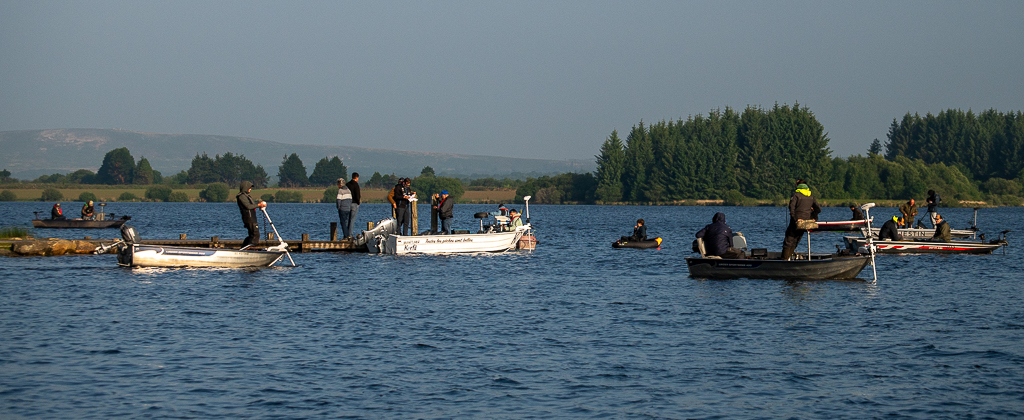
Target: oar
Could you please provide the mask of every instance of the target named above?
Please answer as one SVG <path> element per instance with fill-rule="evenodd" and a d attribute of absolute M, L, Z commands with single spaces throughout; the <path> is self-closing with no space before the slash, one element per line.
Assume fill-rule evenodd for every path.
<path fill-rule="evenodd" d="M 290 261 L 293 267 L 296 266 L 291 256 L 287 249 L 287 244 L 284 243 L 273 222 L 267 213 L 265 207 L 261 208 L 261 209 L 265 216 L 268 222 L 271 226 L 275 233 L 278 239 L 280 244 L 285 244 L 284 250 Z"/>

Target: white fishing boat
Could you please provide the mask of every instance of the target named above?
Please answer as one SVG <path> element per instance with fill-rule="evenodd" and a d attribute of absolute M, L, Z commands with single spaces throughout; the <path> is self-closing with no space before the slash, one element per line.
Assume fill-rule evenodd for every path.
<path fill-rule="evenodd" d="M 369 251 L 390 254 L 427 254 L 503 252 L 515 249 L 519 246 L 521 238 L 526 237 L 532 238 L 532 226 L 529 222 L 529 211 L 528 202 L 531 197 L 526 196 L 526 211 L 523 216 L 527 221 L 523 226 L 508 227 L 509 216 L 484 212 L 474 214 L 480 223 L 480 227 L 477 233 L 462 232 L 449 234 L 409 235 L 399 235 L 395 233 L 396 225 L 393 219 L 386 219 L 380 222 L 374 230 L 363 232 L 357 242 L 366 242 Z M 527 250 L 533 247 L 522 247 Z"/>
<path fill-rule="evenodd" d="M 253 267 L 265 267 L 273 265 L 286 255 L 287 251 L 279 246 L 262 249 L 251 249 L 241 250 L 214 248 L 203 248 L 137 244 L 130 244 L 126 243 L 118 246 L 117 258 L 119 265 L 129 267 L 219 267 L 230 268 Z"/>
<path fill-rule="evenodd" d="M 877 240 L 878 229 L 862 229 L 862 236 L 845 236 L 844 241 L 849 251 L 863 253 L 872 243 L 878 253 L 893 254 L 989 254 L 1009 244 L 1005 237 L 1009 230 L 1001 232 L 1000 238 L 986 242 L 984 234 L 977 234 L 977 208 L 975 208 L 975 224 L 971 228 L 963 230 L 951 230 L 951 241 L 944 241 L 933 239 L 935 229 L 928 229 L 921 227 L 909 229 L 897 229 L 903 240 Z M 867 213 L 875 203 L 867 203 L 861 207 Z"/>
<path fill-rule="evenodd" d="M 97 247 L 96 254 L 106 253 L 110 248 L 117 246 L 117 264 L 127 267 L 217 267 L 230 268 L 253 267 L 268 267 L 278 262 L 282 257 L 287 256 L 294 267 L 294 262 L 288 252 L 288 244 L 282 241 L 276 246 L 259 249 L 249 248 L 238 250 L 232 249 L 188 247 L 146 244 L 142 244 L 134 227 L 124 224 L 121 228 L 122 239 L 110 245 Z M 273 228 L 273 223 L 267 214 L 267 219 Z"/>

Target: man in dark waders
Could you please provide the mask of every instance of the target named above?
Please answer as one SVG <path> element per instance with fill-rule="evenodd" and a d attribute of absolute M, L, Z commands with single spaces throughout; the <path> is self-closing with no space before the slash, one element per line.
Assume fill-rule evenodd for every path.
<path fill-rule="evenodd" d="M 268 205 L 263 201 L 255 202 L 250 195 L 253 185 L 250 181 L 242 181 L 240 185 L 240 191 L 236 196 L 236 200 L 241 213 L 243 223 L 248 231 L 248 235 L 242 243 L 242 249 L 259 242 L 259 230 L 256 212 L 256 208 L 264 208 Z"/>
<path fill-rule="evenodd" d="M 798 228 L 798 225 L 803 224 L 803 221 L 816 221 L 821 210 L 820 206 L 812 196 L 808 186 L 804 182 L 797 185 L 789 203 L 790 221 L 785 233 L 782 252 L 782 259 L 787 260 L 791 257 L 800 241 L 801 237 L 806 230 Z"/>

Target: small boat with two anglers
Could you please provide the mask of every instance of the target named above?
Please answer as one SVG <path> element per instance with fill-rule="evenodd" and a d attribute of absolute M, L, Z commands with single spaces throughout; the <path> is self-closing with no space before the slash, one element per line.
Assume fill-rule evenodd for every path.
<path fill-rule="evenodd" d="M 782 252 L 770 252 L 764 248 L 755 248 L 746 253 L 747 243 L 742 233 L 736 232 L 732 238 L 732 247 L 744 251 L 744 258 L 724 258 L 706 254 L 702 237 L 696 239 L 693 252 L 699 253 L 699 257 L 685 257 L 691 278 L 704 279 L 774 279 L 783 280 L 847 280 L 856 278 L 869 263 L 874 264 L 874 254 L 859 254 L 841 250 L 836 253 L 811 253 L 809 248 L 806 254 L 796 253 L 789 259 L 782 259 Z"/>
<path fill-rule="evenodd" d="M 41 212 L 33 212 L 36 218 L 32 220 L 33 227 L 38 228 L 79 229 L 96 229 L 119 228 L 127 222 L 132 217 L 124 215 L 119 218 L 113 213 L 107 215 L 103 210 L 107 203 L 99 203 L 101 210 L 91 219 L 78 219 L 56 218 L 44 219 L 39 217 Z"/>
<path fill-rule="evenodd" d="M 288 251 L 288 244 L 280 240 L 280 236 L 267 215 L 268 220 L 280 242 L 275 246 L 259 249 L 248 247 L 243 249 L 205 248 L 141 244 L 135 228 L 130 225 L 124 225 L 120 228 L 122 239 L 110 245 L 105 245 L 97 248 L 95 253 L 100 254 L 106 253 L 110 248 L 117 246 L 117 264 L 126 267 L 163 267 L 170 268 L 193 267 L 218 267 L 225 268 L 268 267 L 273 265 L 286 255 L 293 266 L 296 266 Z"/>
<path fill-rule="evenodd" d="M 515 249 L 534 249 L 536 242 L 534 238 L 529 213 L 529 201 L 532 196 L 525 196 L 524 222 L 514 219 L 510 215 L 485 212 L 476 213 L 473 217 L 479 220 L 479 232 L 470 234 L 468 230 L 455 230 L 449 234 L 398 235 L 397 222 L 393 219 L 384 219 L 371 230 L 362 232 L 354 241 L 357 246 L 366 245 L 369 252 L 389 254 L 436 254 L 459 253 L 486 253 L 503 252 Z"/>
<path fill-rule="evenodd" d="M 902 240 L 882 239 L 878 238 L 879 229 L 862 229 L 862 236 L 847 236 L 843 238 L 847 248 L 851 252 L 864 252 L 869 242 L 873 243 L 878 253 L 891 254 L 989 254 L 1009 244 L 1006 238 L 1007 230 L 1000 232 L 1000 237 L 986 242 L 985 234 L 979 232 L 977 225 L 977 212 L 978 208 L 974 208 L 975 212 L 974 225 L 967 229 L 959 230 L 950 229 L 950 240 L 934 239 L 935 229 L 928 229 L 921 226 L 915 228 L 897 229 Z M 869 212 L 874 203 L 867 203 L 862 206 L 865 212 Z"/>

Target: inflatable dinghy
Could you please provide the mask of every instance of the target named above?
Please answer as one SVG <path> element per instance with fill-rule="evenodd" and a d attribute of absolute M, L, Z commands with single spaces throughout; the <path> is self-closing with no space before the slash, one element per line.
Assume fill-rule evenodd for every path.
<path fill-rule="evenodd" d="M 635 248 L 639 249 L 654 248 L 658 248 L 662 242 L 662 238 L 659 237 L 654 239 L 642 241 L 624 240 L 620 239 L 612 243 L 612 248 Z"/>

